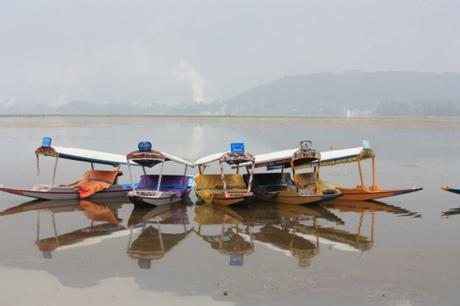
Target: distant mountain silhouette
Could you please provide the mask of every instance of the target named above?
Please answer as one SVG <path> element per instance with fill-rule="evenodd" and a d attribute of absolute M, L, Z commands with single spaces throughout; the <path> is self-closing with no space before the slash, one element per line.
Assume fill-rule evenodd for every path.
<path fill-rule="evenodd" d="M 351 72 L 347 73 L 319 73 L 290 76 L 250 89 L 225 102 L 227 114 L 290 115 L 351 115 L 355 114 L 384 115 L 460 115 L 460 74 L 448 73 L 390 72 Z"/>
<path fill-rule="evenodd" d="M 43 104 L 0 105 L 0 114 L 76 114 L 155 115 L 222 115 L 237 116 L 241 115 L 270 116 L 460 116 L 460 74 L 450 73 L 389 72 L 349 72 L 345 73 L 318 73 L 289 76 L 264 84 L 243 92 L 232 98 L 221 102 L 207 103 L 185 103 L 177 105 L 167 105 L 159 103 L 100 103 L 84 101 L 75 101 L 67 104 L 55 106 Z"/>

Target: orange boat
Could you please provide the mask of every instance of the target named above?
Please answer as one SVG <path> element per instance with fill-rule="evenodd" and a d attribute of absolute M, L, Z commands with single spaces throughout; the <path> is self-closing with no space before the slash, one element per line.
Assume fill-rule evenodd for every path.
<path fill-rule="evenodd" d="M 320 163 L 321 167 L 347 163 L 357 163 L 360 181 L 360 185 L 353 188 L 348 188 L 340 186 L 335 187 L 342 193 L 341 200 L 350 200 L 363 201 L 379 199 L 414 192 L 421 190 L 424 188 L 417 187 L 401 189 L 381 189 L 376 182 L 376 175 L 375 152 L 371 149 L 369 144 L 367 141 L 363 141 L 363 146 L 359 147 L 332 151 L 321 152 Z M 362 161 L 370 158 L 372 165 L 372 183 L 370 186 L 366 186 L 364 179 L 362 167 Z M 315 164 L 310 165 L 315 167 Z"/>

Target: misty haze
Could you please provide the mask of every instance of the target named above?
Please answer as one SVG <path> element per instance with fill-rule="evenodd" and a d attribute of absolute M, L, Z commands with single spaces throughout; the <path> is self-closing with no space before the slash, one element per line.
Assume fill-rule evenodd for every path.
<path fill-rule="evenodd" d="M 0 138 L 2 145 L 0 164 L 0 306 L 149 306 L 289 306 L 293 305 L 390 306 L 459 306 L 460 278 L 460 200 L 460 0 L 0 0 Z"/>

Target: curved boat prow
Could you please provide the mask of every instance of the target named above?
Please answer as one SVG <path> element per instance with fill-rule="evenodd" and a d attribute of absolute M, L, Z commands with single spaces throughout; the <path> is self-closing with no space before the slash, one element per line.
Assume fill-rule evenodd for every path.
<path fill-rule="evenodd" d="M 341 200 L 351 200 L 364 201 L 380 199 L 399 195 L 406 194 L 422 190 L 422 187 L 417 187 L 402 189 L 390 189 L 386 190 L 377 188 L 376 190 L 371 187 L 367 188 L 368 187 L 357 187 L 355 188 L 337 188 L 344 194 L 341 196 Z"/>
<path fill-rule="evenodd" d="M 443 190 L 457 194 L 460 194 L 460 188 L 452 188 L 448 186 L 443 186 L 442 188 Z"/>

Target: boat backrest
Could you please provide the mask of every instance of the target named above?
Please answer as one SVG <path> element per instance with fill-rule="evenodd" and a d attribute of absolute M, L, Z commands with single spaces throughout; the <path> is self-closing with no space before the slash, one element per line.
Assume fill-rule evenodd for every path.
<path fill-rule="evenodd" d="M 278 186 L 285 187 L 294 185 L 289 173 L 255 173 L 253 176 L 253 180 L 252 185 L 254 188 L 259 187 L 267 187 L 269 186 L 274 187 Z M 249 174 L 245 174 L 244 176 L 245 182 L 249 181 Z"/>
<path fill-rule="evenodd" d="M 160 188 L 163 189 L 167 188 L 176 189 L 186 189 L 191 186 L 189 186 L 189 176 L 177 175 L 163 175 L 161 180 L 161 184 Z M 156 189 L 158 184 L 159 175 L 142 175 L 139 184 L 137 188 Z"/>
<path fill-rule="evenodd" d="M 95 181 L 99 181 L 104 182 L 110 184 L 114 184 L 116 181 L 118 176 L 123 174 L 119 171 L 115 170 L 116 171 L 102 170 L 88 170 L 90 171 L 86 171 L 82 178 L 81 177 L 80 183 Z"/>
<path fill-rule="evenodd" d="M 206 175 L 202 174 L 195 177 L 195 182 L 197 190 L 202 189 L 223 189 L 223 183 L 221 175 L 217 174 L 213 175 Z M 247 186 L 242 175 L 238 174 L 225 174 L 225 180 L 228 190 L 233 189 L 246 189 Z"/>

